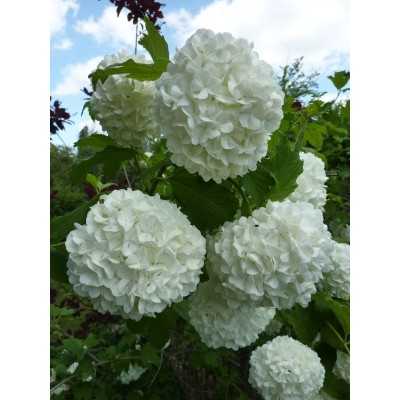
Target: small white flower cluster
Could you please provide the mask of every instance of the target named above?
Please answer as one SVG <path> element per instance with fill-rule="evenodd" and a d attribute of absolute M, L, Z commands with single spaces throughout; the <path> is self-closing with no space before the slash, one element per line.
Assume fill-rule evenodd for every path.
<path fill-rule="evenodd" d="M 197 290 L 191 297 L 189 315 L 191 323 L 199 334 L 203 342 L 208 346 L 212 348 L 226 347 L 236 350 L 249 345 L 256 341 L 259 335 L 271 321 L 275 315 L 275 309 L 271 308 L 254 306 L 251 302 L 241 301 L 236 298 L 235 295 L 215 281 L 210 281 L 200 284 Z"/>
<path fill-rule="evenodd" d="M 278 336 L 252 352 L 250 360 L 249 382 L 265 399 L 296 400 L 311 400 L 318 394 L 323 385 L 325 375 L 325 371 L 316 352 L 299 342 L 287 336 Z"/>
<path fill-rule="evenodd" d="M 159 136 L 159 127 L 156 119 L 154 107 L 154 101 L 156 92 L 154 82 L 148 81 L 137 81 L 130 78 L 123 74 L 109 76 L 104 82 L 98 81 L 90 101 L 90 108 L 93 115 L 100 123 L 103 129 L 119 144 L 126 147 L 142 147 L 149 138 L 155 138 Z M 114 55 L 106 56 L 97 67 L 103 69 L 113 64 L 125 62 L 129 59 L 142 63 L 146 63 L 146 60 L 133 57 L 133 56 L 123 51 Z"/>
<path fill-rule="evenodd" d="M 344 380 L 348 383 L 350 383 L 350 356 L 347 354 L 341 351 L 337 351 L 337 357 L 335 365 L 333 369 L 333 373 L 338 377 Z"/>
<path fill-rule="evenodd" d="M 321 287 L 334 297 L 340 298 L 346 300 L 350 299 L 350 245 L 343 243 L 333 242 L 334 244 L 333 249 L 330 256 L 333 268 L 324 275 L 324 278 L 321 282 Z"/>
<path fill-rule="evenodd" d="M 150 196 L 138 191 L 127 190 L 114 190 L 110 195 L 104 195 L 98 203 L 92 207 L 87 216 L 85 225 L 76 225 L 76 229 L 69 233 L 66 242 L 66 247 L 69 253 L 68 274 L 70 282 L 77 293 L 82 296 L 89 297 L 98 311 L 118 314 L 126 318 L 138 320 L 145 316 L 151 316 L 162 311 L 170 304 L 181 300 L 196 289 L 204 261 L 206 241 L 196 227 L 192 226 L 187 218 L 173 203 L 160 199 L 158 195 Z"/>
<path fill-rule="evenodd" d="M 316 285 L 331 267 L 328 255 L 332 246 L 331 236 L 323 220 L 322 212 L 308 203 L 286 200 L 282 202 L 269 202 L 266 207 L 257 209 L 249 218 L 241 217 L 238 221 L 225 223 L 215 237 L 208 241 L 208 269 L 211 276 L 214 276 L 226 287 L 250 300 L 280 309 L 288 309 L 297 303 L 305 307 L 310 302 L 312 294 L 316 293 Z"/>
<path fill-rule="evenodd" d="M 215 33 L 209 30 L 199 29 L 189 38 L 181 49 L 176 52 L 174 62 L 169 64 L 167 70 L 157 82 L 159 116 L 167 141 L 167 145 L 172 154 L 172 161 L 192 173 L 197 173 L 206 181 L 212 179 L 218 183 L 227 178 L 245 174 L 250 170 L 255 170 L 258 161 L 266 155 L 268 141 L 272 132 L 278 128 L 282 117 L 283 93 L 273 74 L 272 67 L 260 59 L 250 43 L 244 39 L 236 39 L 229 33 Z"/>
<path fill-rule="evenodd" d="M 147 369 L 140 366 L 140 365 L 136 364 L 132 365 L 133 364 L 129 364 L 129 367 L 127 371 L 122 371 L 120 374 L 119 379 L 122 384 L 127 385 L 131 383 L 132 381 L 136 381 L 145 373 Z"/>
<path fill-rule="evenodd" d="M 327 193 L 325 184 L 328 179 L 325 170 L 324 162 L 318 157 L 311 153 L 300 152 L 300 158 L 303 162 L 303 171 L 297 179 L 297 187 L 293 193 L 287 198 L 293 201 L 303 201 L 311 203 L 315 207 L 322 210 L 326 202 Z"/>

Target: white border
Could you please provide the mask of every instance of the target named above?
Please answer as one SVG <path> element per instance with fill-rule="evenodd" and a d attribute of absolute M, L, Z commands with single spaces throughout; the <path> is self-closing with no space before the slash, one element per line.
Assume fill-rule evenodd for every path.
<path fill-rule="evenodd" d="M 352 89 L 351 136 L 351 330 L 351 390 L 352 399 L 398 399 L 400 346 L 399 342 L 400 268 L 398 252 L 400 248 L 399 217 L 400 158 L 399 133 L 400 102 L 399 79 L 400 63 L 398 46 L 399 30 L 399 3 L 395 1 L 370 2 L 352 0 L 351 85 Z"/>
<path fill-rule="evenodd" d="M 1 282 L 0 297 L 1 319 L 1 374 L 0 399 L 45 399 L 49 397 L 49 260 L 48 252 L 49 234 L 49 56 L 48 10 L 46 1 L 3 1 L 1 5 L 0 22 L 1 51 L 0 74 L 1 90 L 0 95 L 1 127 L 0 132 L 1 154 L 0 158 L 1 190 L 0 200 L 1 220 Z"/>

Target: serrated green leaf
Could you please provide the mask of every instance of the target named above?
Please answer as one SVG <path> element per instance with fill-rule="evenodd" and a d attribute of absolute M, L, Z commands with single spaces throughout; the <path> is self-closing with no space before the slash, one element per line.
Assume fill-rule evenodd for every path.
<path fill-rule="evenodd" d="M 324 137 L 326 134 L 327 130 L 325 126 L 315 123 L 311 123 L 306 126 L 304 134 L 304 140 L 314 147 L 315 149 L 320 150 L 322 147 L 324 139 Z"/>
<path fill-rule="evenodd" d="M 76 147 L 80 149 L 78 150 L 86 149 L 88 148 L 95 151 L 99 151 L 102 150 L 108 146 L 110 146 L 115 145 L 114 141 L 108 136 L 101 134 L 92 134 L 88 136 L 80 139 L 76 142 L 74 143 L 74 147 Z"/>
<path fill-rule="evenodd" d="M 144 20 L 147 32 L 140 40 L 139 42 L 149 53 L 154 62 L 161 65 L 165 69 L 169 61 L 169 55 L 168 44 L 164 38 L 147 17 Z"/>
<path fill-rule="evenodd" d="M 254 208 L 258 208 L 264 206 L 268 199 L 269 192 L 274 185 L 275 181 L 271 174 L 267 163 L 267 159 L 266 159 L 259 162 L 256 171 L 251 172 L 247 174 L 241 178 L 241 182 L 250 198 L 251 202 L 254 206 Z"/>
<path fill-rule="evenodd" d="M 328 344 L 335 349 L 345 352 L 347 351 L 344 345 L 343 341 L 344 340 L 340 338 L 336 332 L 334 332 L 330 325 L 325 325 L 321 330 L 321 340 L 326 343 Z"/>
<path fill-rule="evenodd" d="M 75 357 L 76 361 L 80 361 L 83 357 L 85 353 L 85 349 L 83 344 L 81 340 L 76 338 L 68 338 L 63 341 L 63 345 L 66 350 L 67 350 Z"/>
<path fill-rule="evenodd" d="M 144 18 L 147 31 L 139 42 L 149 53 L 153 60 L 153 64 L 144 64 L 138 63 L 131 59 L 123 63 L 114 64 L 105 69 L 98 69 L 89 75 L 90 80 L 91 79 L 93 88 L 95 88 L 98 81 L 104 82 L 108 76 L 119 74 L 125 74 L 130 78 L 142 81 L 152 81 L 158 79 L 166 69 L 169 62 L 169 56 L 168 45 L 164 38 L 147 17 Z"/>
<path fill-rule="evenodd" d="M 273 155 L 270 159 L 267 160 L 267 165 L 275 181 L 275 183 L 268 196 L 270 200 L 276 201 L 280 201 L 284 199 L 292 193 L 296 189 L 297 185 L 296 180 L 303 170 L 303 163 L 297 151 L 291 148 L 289 140 L 286 136 L 281 136 L 275 147 Z"/>
<path fill-rule="evenodd" d="M 51 318 L 64 317 L 73 315 L 75 312 L 75 310 L 67 308 L 62 308 L 58 307 L 53 304 L 50 305 L 50 310 Z"/>
<path fill-rule="evenodd" d="M 85 222 L 86 216 L 91 206 L 97 202 L 98 198 L 97 196 L 85 203 L 76 209 L 62 216 L 56 217 L 51 220 L 50 227 L 50 235 L 52 243 L 57 243 L 63 241 L 71 230 L 74 228 L 75 223 L 83 224 Z"/>
<path fill-rule="evenodd" d="M 160 360 L 160 356 L 158 351 L 157 350 L 152 344 L 148 343 L 146 343 L 143 347 L 141 353 L 140 352 L 140 357 L 143 362 L 155 365 L 159 365 Z"/>
<path fill-rule="evenodd" d="M 322 311 L 326 310 L 330 310 L 336 317 L 343 329 L 346 334 L 350 334 L 350 309 L 349 305 L 334 299 L 327 294 L 322 292 L 318 292 L 320 293 L 315 294 L 313 298 L 316 307 Z"/>
<path fill-rule="evenodd" d="M 169 339 L 172 331 L 175 327 L 177 316 L 175 312 L 171 309 L 168 309 L 159 314 L 155 317 L 145 317 L 138 321 L 129 321 L 127 325 L 132 333 L 139 334 L 145 337 L 151 345 L 158 349 L 162 348 Z"/>
<path fill-rule="evenodd" d="M 339 400 L 346 400 L 350 399 L 350 385 L 343 380 L 338 378 L 330 371 L 326 371 L 323 389 L 327 394 Z"/>
<path fill-rule="evenodd" d="M 75 183 L 85 180 L 87 173 L 90 172 L 91 168 L 97 165 L 103 165 L 103 172 L 106 178 L 113 178 L 124 161 L 134 158 L 135 152 L 133 149 L 112 146 L 108 146 L 102 150 L 98 152 L 92 157 L 77 164 L 72 168 L 71 175 L 71 180 Z"/>
<path fill-rule="evenodd" d="M 297 187 L 296 181 L 303 169 L 303 163 L 297 151 L 291 148 L 289 140 L 285 135 L 279 134 L 275 134 L 271 139 L 269 146 L 269 156 L 260 161 L 256 170 L 245 175 L 241 180 L 246 191 L 250 196 L 256 208 L 264 206 L 268 200 L 277 201 L 281 201 L 291 194 Z"/>
<path fill-rule="evenodd" d="M 297 338 L 302 342 L 310 346 L 317 335 L 320 329 L 322 321 L 318 318 L 320 317 L 314 313 L 311 307 L 303 308 L 296 304 L 292 309 L 288 310 L 282 310 L 280 314 L 284 321 L 290 325 L 293 329 Z"/>
<path fill-rule="evenodd" d="M 170 180 L 177 203 L 180 206 L 183 213 L 188 216 L 189 220 L 202 231 L 210 231 L 220 226 L 225 222 L 233 219 L 239 204 L 235 194 L 222 184 L 218 184 L 212 181 L 206 182 L 201 179 L 198 175 L 191 174 L 182 168 L 178 168 Z"/>
<path fill-rule="evenodd" d="M 339 71 L 334 73 L 334 75 L 328 76 L 328 79 L 331 80 L 331 81 L 338 90 L 342 89 L 348 82 L 350 78 L 350 72 L 343 70 L 344 71 Z"/>

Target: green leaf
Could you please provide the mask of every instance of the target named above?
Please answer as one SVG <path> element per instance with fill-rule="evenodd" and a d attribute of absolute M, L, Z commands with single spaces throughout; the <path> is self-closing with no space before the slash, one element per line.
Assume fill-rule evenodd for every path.
<path fill-rule="evenodd" d="M 296 189 L 297 185 L 296 181 L 298 177 L 303 171 L 303 161 L 301 160 L 297 151 L 291 148 L 289 140 L 286 136 L 280 136 L 280 140 L 277 142 L 272 155 L 267 164 L 270 171 L 275 181 L 275 183 L 269 194 L 269 199 L 273 201 L 280 201 L 284 199 L 292 193 Z"/>
<path fill-rule="evenodd" d="M 172 309 L 168 309 L 163 312 L 155 317 L 145 317 L 141 320 L 137 322 L 133 321 L 129 321 L 127 325 L 132 333 L 139 334 L 145 337 L 151 345 L 152 345 L 156 348 L 162 348 L 169 339 L 171 334 L 171 332 L 174 328 L 176 323 L 177 315 Z"/>
<path fill-rule="evenodd" d="M 66 350 L 67 350 L 74 356 L 77 361 L 80 361 L 83 357 L 85 353 L 85 349 L 83 344 L 82 341 L 76 338 L 68 338 L 63 341 L 63 345 Z"/>
<path fill-rule="evenodd" d="M 350 334 L 350 308 L 348 304 L 339 301 L 334 299 L 327 294 L 323 292 L 318 292 L 320 293 L 315 294 L 313 298 L 315 305 L 319 310 L 323 311 L 330 310 L 336 317 L 343 329 L 346 334 Z"/>
<path fill-rule="evenodd" d="M 147 17 L 144 18 L 147 32 L 142 38 L 139 43 L 149 52 L 153 60 L 153 64 L 142 64 L 130 59 L 123 63 L 114 64 L 105 69 L 98 69 L 89 75 L 90 80 L 91 79 L 93 88 L 95 88 L 98 81 L 104 82 L 107 78 L 109 76 L 117 74 L 125 74 L 130 78 L 142 81 L 150 81 L 157 80 L 166 69 L 169 62 L 169 56 L 168 45 L 164 38 Z"/>
<path fill-rule="evenodd" d="M 71 176 L 72 181 L 75 183 L 85 180 L 87 173 L 90 172 L 91 168 L 97 165 L 103 165 L 103 169 L 104 175 L 108 178 L 114 177 L 120 167 L 122 162 L 133 158 L 136 152 L 132 149 L 113 146 L 109 146 L 97 153 L 92 157 L 75 165 L 72 169 Z"/>
<path fill-rule="evenodd" d="M 51 318 L 64 317 L 73 315 L 75 312 L 75 310 L 67 308 L 60 308 L 53 304 L 51 304 L 50 307 L 50 312 Z"/>
<path fill-rule="evenodd" d="M 140 352 L 140 357 L 142 360 L 144 362 L 155 365 L 159 365 L 160 359 L 160 358 L 159 354 L 157 350 L 152 344 L 148 343 L 146 343 L 143 347 L 141 353 Z"/>
<path fill-rule="evenodd" d="M 59 282 L 64 283 L 68 283 L 67 268 L 68 255 L 64 252 L 58 251 L 51 247 L 50 252 L 50 274 L 51 278 Z"/>
<path fill-rule="evenodd" d="M 338 333 L 334 331 L 332 325 L 328 324 L 322 328 L 321 332 L 321 340 L 326 343 L 328 344 L 335 349 L 345 352 L 347 352 L 347 350 L 345 346 L 344 345 L 344 339 L 340 338 L 340 334 L 338 337 Z"/>
<path fill-rule="evenodd" d="M 198 175 L 191 174 L 182 168 L 179 168 L 170 179 L 174 194 L 178 204 L 184 214 L 188 216 L 189 220 L 202 231 L 210 231 L 220 226 L 226 221 L 233 219 L 239 204 L 235 194 L 222 184 L 218 184 L 212 181 L 206 182 L 201 179 Z"/>
<path fill-rule="evenodd" d="M 161 64 L 165 69 L 169 62 L 169 54 L 168 45 L 166 41 L 159 31 L 147 17 L 145 17 L 144 20 L 147 32 L 140 40 L 139 42 L 149 53 L 155 63 Z"/>
<path fill-rule="evenodd" d="M 100 179 L 95 176 L 95 175 L 88 173 L 86 176 L 86 181 L 95 189 L 97 193 L 101 191 L 102 184 Z"/>
<path fill-rule="evenodd" d="M 346 400 L 350 399 L 350 385 L 343 380 L 338 378 L 330 371 L 326 371 L 323 389 L 327 394 L 339 400 Z"/>
<path fill-rule="evenodd" d="M 304 136 L 304 140 L 318 150 L 322 148 L 323 143 L 325 134 L 326 134 L 327 130 L 325 126 L 315 123 L 311 123 L 306 126 Z"/>
<path fill-rule="evenodd" d="M 348 82 L 350 78 L 350 72 L 343 70 L 344 71 L 339 71 L 334 73 L 334 75 L 328 76 L 328 80 L 329 78 L 331 81 L 338 90 L 342 89 Z"/>
<path fill-rule="evenodd" d="M 289 140 L 285 135 L 279 134 L 275 134 L 271 139 L 269 149 L 269 156 L 260 161 L 256 170 L 245 175 L 242 179 L 243 185 L 250 196 L 256 208 L 264 206 L 268 200 L 277 201 L 281 201 L 291 194 L 297 187 L 296 181 L 303 169 L 303 163 L 300 159 L 297 151 L 291 148 Z"/>
<path fill-rule="evenodd" d="M 74 229 L 74 224 L 77 223 L 82 224 L 85 222 L 86 216 L 91 206 L 97 202 L 98 198 L 97 196 L 85 203 L 79 207 L 72 211 L 62 216 L 59 216 L 52 219 L 50 225 L 50 235 L 52 243 L 57 243 L 63 241 L 71 230 Z"/>
<path fill-rule="evenodd" d="M 313 311 L 311 307 L 303 308 L 296 304 L 292 309 L 288 310 L 282 310 L 280 313 L 281 317 L 292 327 L 298 339 L 302 342 L 308 345 L 311 345 L 319 331 L 321 326 L 321 321 L 318 317 Z"/>
<path fill-rule="evenodd" d="M 267 159 L 263 159 L 265 160 L 260 161 L 256 170 L 245 175 L 241 180 L 242 184 L 246 191 L 249 196 L 252 203 L 257 208 L 264 206 L 268 200 L 268 196 L 269 192 L 274 185 L 275 181 L 270 172 L 268 166 Z"/>
<path fill-rule="evenodd" d="M 74 143 L 74 147 L 76 147 L 80 149 L 78 150 L 86 149 L 88 148 L 92 150 L 98 151 L 102 150 L 108 146 L 110 146 L 115 145 L 114 141 L 108 136 L 101 134 L 92 134 L 88 136 L 80 139 L 76 142 Z"/>

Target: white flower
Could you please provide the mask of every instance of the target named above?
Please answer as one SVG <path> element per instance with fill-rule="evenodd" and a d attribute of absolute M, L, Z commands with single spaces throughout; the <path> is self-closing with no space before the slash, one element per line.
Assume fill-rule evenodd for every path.
<path fill-rule="evenodd" d="M 173 203 L 160 199 L 158 195 L 149 196 L 141 192 L 128 189 L 114 191 L 110 194 L 102 196 L 100 201 L 92 207 L 87 216 L 85 225 L 76 224 L 76 229 L 69 233 L 66 242 L 66 247 L 69 253 L 68 272 L 69 279 L 74 289 L 79 295 L 91 298 L 95 308 L 101 312 L 108 312 L 139 321 L 144 315 L 151 316 L 164 310 L 171 303 L 180 301 L 196 289 L 205 257 L 205 240 L 196 227 L 192 226 L 187 218 Z"/>
<path fill-rule="evenodd" d="M 57 385 L 57 386 L 52 393 L 53 394 L 56 396 L 57 396 L 64 392 L 69 390 L 69 385 L 65 384 L 60 384 L 62 385 Z"/>
<path fill-rule="evenodd" d="M 299 342 L 287 336 L 279 336 L 253 351 L 250 360 L 249 383 L 267 400 L 312 400 L 323 386 L 325 371 L 316 352 Z"/>
<path fill-rule="evenodd" d="M 324 275 L 324 278 L 321 282 L 321 287 L 328 292 L 334 297 L 340 298 L 346 300 L 350 299 L 350 245 L 333 241 L 333 251 L 329 254 L 332 262 L 333 268 Z"/>
<path fill-rule="evenodd" d="M 229 33 L 215 33 L 209 30 L 200 29 L 192 35 L 181 49 L 177 51 L 173 63 L 169 64 L 167 70 L 156 83 L 159 93 L 158 108 L 159 116 L 167 141 L 167 145 L 172 154 L 172 161 L 179 166 L 184 166 L 190 173 L 198 173 L 206 181 L 212 179 L 218 183 L 227 178 L 245 174 L 250 170 L 255 170 L 257 162 L 266 155 L 268 141 L 272 132 L 278 128 L 282 117 L 283 94 L 273 75 L 273 71 L 270 65 L 260 59 L 250 43 L 244 39 L 236 39 Z"/>
<path fill-rule="evenodd" d="M 50 382 L 51 384 L 55 382 L 56 380 L 56 372 L 54 368 L 51 368 L 50 373 Z"/>
<path fill-rule="evenodd" d="M 350 383 L 350 356 L 347 354 L 341 351 L 337 351 L 337 357 L 335 365 L 333 369 L 333 373 L 338 377 L 344 380 L 348 383 Z"/>
<path fill-rule="evenodd" d="M 124 74 L 108 76 L 104 83 L 99 80 L 90 101 L 90 109 L 95 119 L 99 121 L 103 129 L 119 144 L 126 147 L 141 147 L 147 142 L 149 138 L 156 138 L 159 134 L 159 128 L 155 118 L 154 105 L 156 91 L 155 90 L 154 82 L 148 81 L 137 81 L 129 78 Z M 140 63 L 146 63 L 145 59 L 139 59 L 125 52 L 121 52 L 115 55 L 106 56 L 97 68 L 104 69 L 112 64 L 125 62 L 129 59 L 133 59 Z"/>
<path fill-rule="evenodd" d="M 216 236 L 208 241 L 208 262 L 207 267 L 211 276 L 215 275 L 228 288 L 254 301 L 259 301 L 265 305 L 271 305 L 279 309 L 287 309 L 298 303 L 305 307 L 309 302 L 312 296 L 316 291 L 316 283 L 322 278 L 322 274 L 331 267 L 327 254 L 332 245 L 329 232 L 323 221 L 323 213 L 308 203 L 286 201 L 280 202 L 269 202 L 266 207 L 255 210 L 249 218 L 242 217 L 234 222 L 226 222 Z"/>
<path fill-rule="evenodd" d="M 74 374 L 79 365 L 79 363 L 77 362 L 72 363 L 69 367 L 68 366 L 67 372 L 72 375 L 73 374 Z"/>
<path fill-rule="evenodd" d="M 275 314 L 275 309 L 257 306 L 250 302 L 244 302 L 237 299 L 229 290 L 224 288 L 217 281 L 210 281 L 200 284 L 197 290 L 190 299 L 190 304 L 189 315 L 191 323 L 199 334 L 202 340 L 208 347 L 215 348 L 224 347 L 238 350 L 239 348 L 247 346 L 256 341 L 259 335 L 271 321 Z"/>
<path fill-rule="evenodd" d="M 297 187 L 293 193 L 287 198 L 293 201 L 303 201 L 308 202 L 315 206 L 316 208 L 323 209 L 326 202 L 327 193 L 325 184 L 327 180 L 324 163 L 320 158 L 311 153 L 300 152 L 300 158 L 303 162 L 303 171 L 297 179 Z"/>
<path fill-rule="evenodd" d="M 127 385 L 133 381 L 137 381 L 143 374 L 147 369 L 142 367 L 137 364 L 131 365 L 133 364 L 129 364 L 129 369 L 126 371 L 122 371 L 119 377 L 119 381 L 120 380 L 122 384 Z"/>

